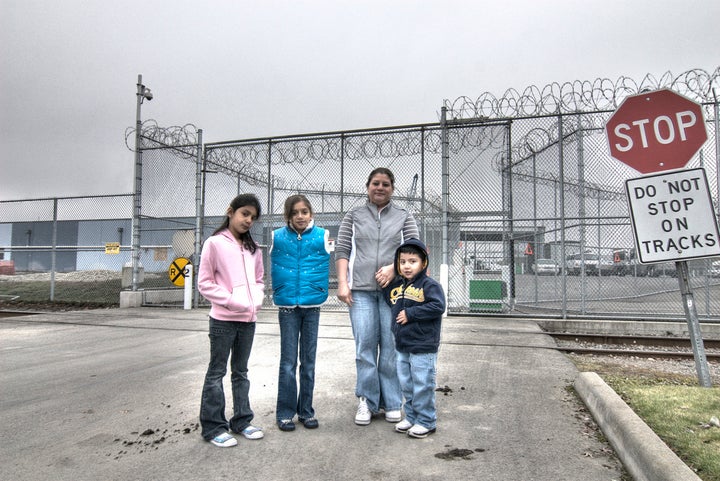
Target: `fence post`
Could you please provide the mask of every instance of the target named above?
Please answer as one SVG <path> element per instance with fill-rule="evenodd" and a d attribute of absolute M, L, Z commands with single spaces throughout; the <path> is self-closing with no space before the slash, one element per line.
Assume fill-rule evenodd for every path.
<path fill-rule="evenodd" d="M 442 198 L 441 206 L 442 212 L 442 264 L 449 264 L 448 259 L 448 244 L 449 240 L 448 227 L 448 208 L 449 186 L 449 145 L 447 121 L 447 109 L 444 105 L 441 110 L 441 144 L 442 182 L 441 180 Z"/>
<path fill-rule="evenodd" d="M 204 220 L 204 161 L 203 150 L 202 129 L 198 129 L 197 157 L 196 158 L 196 183 L 195 188 L 196 198 L 195 235 L 194 244 L 193 265 L 199 267 L 202 238 L 202 231 Z M 193 305 L 196 309 L 199 305 L 199 294 L 196 289 L 193 289 Z"/>
<path fill-rule="evenodd" d="M 55 297 L 55 275 L 57 266 L 56 265 L 57 237 L 57 219 L 58 199 L 54 197 L 53 202 L 53 215 L 52 238 L 51 264 L 50 297 L 50 301 L 54 303 Z"/>
<path fill-rule="evenodd" d="M 561 239 L 561 262 L 563 263 L 562 272 L 562 296 L 561 319 L 567 319 L 567 270 L 565 236 L 565 204 L 564 193 L 565 189 L 564 166 L 564 139 L 563 118 L 560 105 L 558 105 L 558 145 L 559 153 L 558 157 L 560 186 L 559 192 L 560 218 L 561 227 L 560 231 Z"/>

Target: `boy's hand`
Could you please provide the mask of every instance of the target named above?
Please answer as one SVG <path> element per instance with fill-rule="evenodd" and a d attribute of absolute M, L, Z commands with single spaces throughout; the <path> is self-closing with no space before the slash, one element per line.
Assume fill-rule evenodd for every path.
<path fill-rule="evenodd" d="M 396 322 L 399 324 L 403 325 L 407 323 L 408 322 L 405 310 L 402 310 L 398 315 L 396 318 Z"/>
<path fill-rule="evenodd" d="M 386 287 L 390 282 L 393 278 L 393 271 L 394 269 L 393 264 L 388 264 L 390 265 L 383 266 L 378 269 L 375 274 L 375 278 L 377 283 L 382 287 Z"/>

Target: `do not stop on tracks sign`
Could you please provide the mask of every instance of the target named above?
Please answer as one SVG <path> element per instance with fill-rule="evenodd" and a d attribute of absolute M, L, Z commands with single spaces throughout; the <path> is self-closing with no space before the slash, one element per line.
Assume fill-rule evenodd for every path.
<path fill-rule="evenodd" d="M 720 255 L 720 238 L 704 169 L 699 168 L 651 175 L 625 181 L 637 251 L 641 263 L 686 260 Z"/>

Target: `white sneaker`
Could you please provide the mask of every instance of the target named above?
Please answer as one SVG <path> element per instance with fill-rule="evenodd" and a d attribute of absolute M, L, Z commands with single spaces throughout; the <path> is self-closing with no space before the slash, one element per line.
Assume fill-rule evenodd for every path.
<path fill-rule="evenodd" d="M 436 428 L 430 429 L 418 424 L 414 424 L 407 432 L 410 437 L 417 438 L 424 438 L 431 434 L 435 432 Z"/>
<path fill-rule="evenodd" d="M 250 425 L 244 429 L 241 434 L 247 439 L 252 440 L 258 440 L 264 437 L 263 429 Z"/>
<path fill-rule="evenodd" d="M 389 411 L 385 411 L 385 418 L 387 422 L 396 423 L 400 422 L 402 419 L 402 414 L 400 410 L 393 410 Z"/>
<path fill-rule="evenodd" d="M 232 447 L 237 445 L 237 440 L 233 436 L 226 432 L 221 434 L 210 440 L 213 445 L 220 447 Z"/>
<path fill-rule="evenodd" d="M 407 431 L 414 425 L 406 419 L 403 419 L 403 420 L 397 423 L 394 428 L 396 432 L 403 433 L 407 433 Z"/>
<path fill-rule="evenodd" d="M 355 423 L 358 425 L 369 425 L 371 421 L 371 413 L 367 405 L 366 398 L 360 396 L 360 401 L 357 410 L 355 418 Z"/>

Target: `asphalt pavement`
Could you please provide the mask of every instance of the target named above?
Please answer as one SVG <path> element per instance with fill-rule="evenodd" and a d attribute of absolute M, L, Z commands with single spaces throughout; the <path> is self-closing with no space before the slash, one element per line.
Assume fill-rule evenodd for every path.
<path fill-rule="evenodd" d="M 322 312 L 316 374 L 315 405 L 320 428 L 282 432 L 274 425 L 279 347 L 277 312 L 271 309 L 261 312 L 250 362 L 251 405 L 255 412 L 254 424 L 265 428 L 265 438 L 254 442 L 239 437 L 237 447 L 222 449 L 202 440 L 198 424 L 200 394 L 209 354 L 207 310 L 136 308 L 49 313 L 0 319 L 0 466 L 5 480 L 192 480 L 253 479 L 276 480 L 389 480 L 598 481 L 620 480 L 622 466 L 609 444 L 599 437 L 591 416 L 572 388 L 579 374 L 573 364 L 554 348 L 554 341 L 531 320 L 450 316 L 444 320 L 437 379 L 438 432 L 420 441 L 398 433 L 380 415 L 368 426 L 356 426 L 353 421 L 357 403 L 354 393 L 354 346 L 347 312 Z M 231 403 L 228 381 L 225 396 Z"/>

